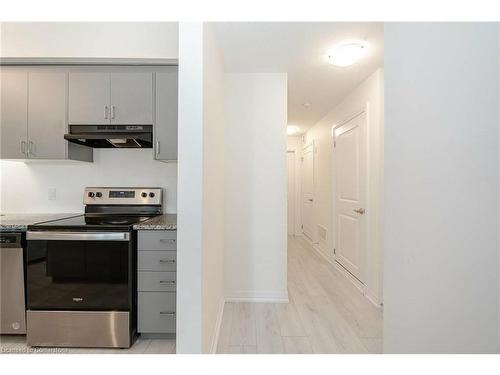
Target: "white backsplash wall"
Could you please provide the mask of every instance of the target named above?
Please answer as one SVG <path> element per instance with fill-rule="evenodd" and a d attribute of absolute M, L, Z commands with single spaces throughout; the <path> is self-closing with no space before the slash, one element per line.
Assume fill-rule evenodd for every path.
<path fill-rule="evenodd" d="M 164 187 L 164 212 L 171 213 L 177 213 L 177 163 L 165 163 L 153 160 L 152 149 L 94 149 L 94 163 L 53 161 L 35 162 L 26 162 L 0 161 L 1 179 L 0 185 L 1 193 L 0 212 L 5 213 L 78 213 L 83 211 L 83 189 L 87 186 L 115 186 L 119 187 L 140 186 Z M 55 188 L 55 200 L 53 194 Z"/>

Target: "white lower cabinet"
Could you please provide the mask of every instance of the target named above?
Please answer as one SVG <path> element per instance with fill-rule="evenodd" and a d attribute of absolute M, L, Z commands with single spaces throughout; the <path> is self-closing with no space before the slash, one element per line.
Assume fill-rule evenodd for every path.
<path fill-rule="evenodd" d="M 176 333 L 176 231 L 140 230 L 138 234 L 138 333 L 149 334 Z"/>
<path fill-rule="evenodd" d="M 139 292 L 138 297 L 138 331 L 141 333 L 175 333 L 176 329 L 176 292 Z"/>

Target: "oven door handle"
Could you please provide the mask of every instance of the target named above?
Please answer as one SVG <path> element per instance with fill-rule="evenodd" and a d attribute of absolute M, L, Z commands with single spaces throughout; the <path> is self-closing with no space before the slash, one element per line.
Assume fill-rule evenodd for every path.
<path fill-rule="evenodd" d="M 130 241 L 130 233 L 126 232 L 65 232 L 43 231 L 28 231 L 26 236 L 27 240 L 47 240 L 54 241 L 52 240 L 61 241 Z"/>

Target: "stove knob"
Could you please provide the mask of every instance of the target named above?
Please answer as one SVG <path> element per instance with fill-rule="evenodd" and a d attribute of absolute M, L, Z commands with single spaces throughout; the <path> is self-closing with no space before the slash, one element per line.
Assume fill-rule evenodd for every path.
<path fill-rule="evenodd" d="M 102 197 L 102 193 L 101 192 L 97 192 L 96 195 L 96 197 L 101 198 Z"/>
<path fill-rule="evenodd" d="M 141 197 L 146 198 L 147 197 L 147 193 L 146 192 L 142 192 L 141 195 Z"/>
<path fill-rule="evenodd" d="M 88 193 L 88 197 L 94 198 L 93 197 L 95 196 L 94 192 L 90 192 Z"/>
<path fill-rule="evenodd" d="M 149 197 L 153 198 L 154 196 L 155 198 L 155 193 L 151 192 L 149 193 Z"/>

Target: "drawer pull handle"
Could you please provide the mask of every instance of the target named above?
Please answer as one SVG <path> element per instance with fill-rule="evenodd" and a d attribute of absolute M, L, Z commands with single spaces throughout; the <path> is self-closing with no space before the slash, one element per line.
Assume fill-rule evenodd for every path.
<path fill-rule="evenodd" d="M 174 312 L 161 311 L 160 314 L 161 315 L 171 316 L 175 316 L 177 314 Z"/>
<path fill-rule="evenodd" d="M 175 285 L 176 282 L 173 280 L 160 280 L 159 282 L 160 284 L 164 284 Z"/>
<path fill-rule="evenodd" d="M 174 243 L 177 241 L 174 239 L 160 239 L 159 241 L 163 243 Z"/>
<path fill-rule="evenodd" d="M 160 263 L 174 264 L 175 262 L 175 260 L 164 259 L 160 259 L 159 262 Z"/>

